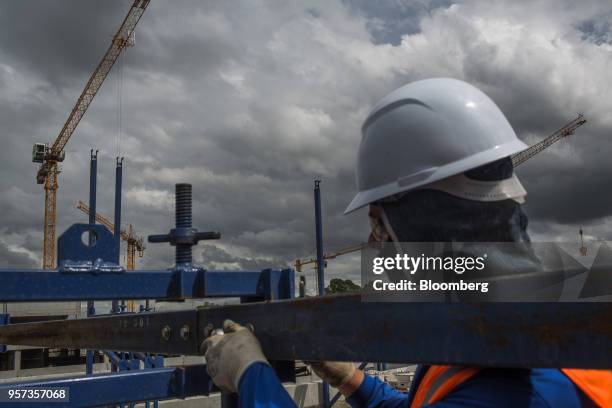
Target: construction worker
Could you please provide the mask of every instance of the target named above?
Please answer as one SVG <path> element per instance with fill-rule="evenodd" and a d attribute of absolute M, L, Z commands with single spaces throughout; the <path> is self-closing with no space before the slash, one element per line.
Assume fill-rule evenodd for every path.
<path fill-rule="evenodd" d="M 368 205 L 371 225 L 370 242 L 530 242 L 526 231 L 527 218 L 521 207 L 526 193 L 514 172 L 510 156 L 528 147 L 518 138 L 500 109 L 483 92 L 464 82 L 452 79 L 428 79 L 406 85 L 386 96 L 375 106 L 363 125 L 356 172 L 359 192 L 347 208 L 347 213 Z M 603 370 L 524 369 L 447 366 L 419 366 L 408 394 L 400 393 L 376 378 L 367 375 L 348 362 L 321 362 L 312 364 L 312 368 L 321 378 L 340 390 L 352 407 L 513 407 L 612 407 L 612 372 Z M 212 379 L 222 390 L 239 393 L 241 407 L 287 407 L 295 405 L 274 374 L 252 332 L 231 321 L 226 321 L 225 334 L 208 338 L 203 345 Z M 524 262 L 533 262 L 532 254 L 525 254 Z M 507 259 L 511 266 L 517 259 Z"/>

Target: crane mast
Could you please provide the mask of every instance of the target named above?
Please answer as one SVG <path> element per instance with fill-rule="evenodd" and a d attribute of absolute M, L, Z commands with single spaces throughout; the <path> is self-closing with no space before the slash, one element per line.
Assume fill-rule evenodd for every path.
<path fill-rule="evenodd" d="M 59 170 L 58 163 L 63 161 L 65 156 L 64 149 L 86 111 L 106 78 L 112 67 L 125 47 L 129 45 L 131 37 L 137 24 L 151 0 L 135 0 L 117 32 L 114 36 L 107 51 L 88 81 L 54 143 L 50 146 L 46 144 L 38 143 L 34 145 L 32 162 L 41 163 L 36 178 L 38 184 L 44 184 L 45 194 L 45 209 L 43 255 L 43 268 L 48 269 L 55 267 L 56 208 Z"/>

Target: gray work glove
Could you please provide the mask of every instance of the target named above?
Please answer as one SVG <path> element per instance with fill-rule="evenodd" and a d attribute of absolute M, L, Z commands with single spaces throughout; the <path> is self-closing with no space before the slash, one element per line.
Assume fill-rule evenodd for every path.
<path fill-rule="evenodd" d="M 263 353 L 259 342 L 252 332 L 248 329 L 230 320 L 225 320 L 223 324 L 224 334 L 216 334 L 206 339 L 201 346 L 201 350 L 205 355 L 208 372 L 216 386 L 223 391 L 236 393 L 238 388 L 241 377 L 248 367 L 257 362 L 269 364 Z"/>
<path fill-rule="evenodd" d="M 347 383 L 352 378 L 355 373 L 356 369 L 353 363 L 349 362 L 336 362 L 327 361 L 323 362 L 308 362 L 316 374 L 323 380 L 327 382 L 332 386 L 337 388 Z"/>

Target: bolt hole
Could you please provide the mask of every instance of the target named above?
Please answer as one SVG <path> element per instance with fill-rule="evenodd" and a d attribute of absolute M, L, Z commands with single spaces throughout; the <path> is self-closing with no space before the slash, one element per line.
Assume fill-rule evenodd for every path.
<path fill-rule="evenodd" d="M 82 243 L 87 247 L 90 248 L 94 247 L 96 245 L 98 238 L 97 233 L 93 230 L 87 230 L 82 233 L 81 238 Z"/>

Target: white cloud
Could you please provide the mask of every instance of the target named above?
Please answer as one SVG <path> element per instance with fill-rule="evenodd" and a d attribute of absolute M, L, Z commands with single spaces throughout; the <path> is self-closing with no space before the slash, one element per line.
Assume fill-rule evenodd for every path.
<path fill-rule="evenodd" d="M 151 207 L 158 210 L 168 210 L 173 208 L 174 204 L 174 197 L 169 191 L 140 188 L 131 188 L 126 191 L 125 194 L 126 199 L 130 201 L 134 206 Z"/>

